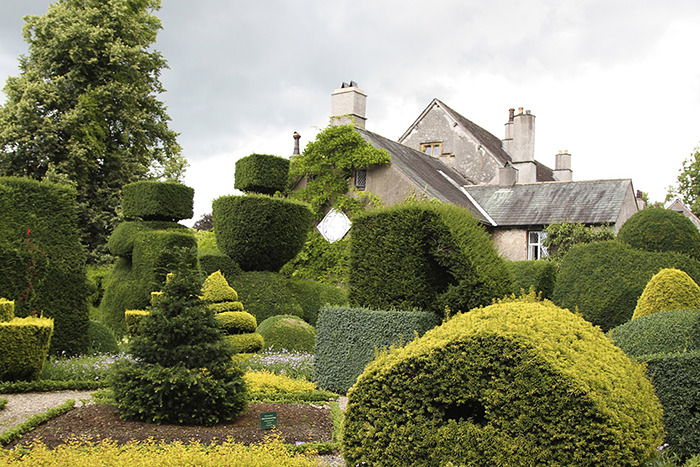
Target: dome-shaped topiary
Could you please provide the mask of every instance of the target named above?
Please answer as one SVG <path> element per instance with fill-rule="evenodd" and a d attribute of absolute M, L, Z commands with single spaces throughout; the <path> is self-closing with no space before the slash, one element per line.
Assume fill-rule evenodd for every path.
<path fill-rule="evenodd" d="M 691 221 L 682 214 L 674 211 L 661 208 L 648 208 L 636 213 L 623 224 L 617 236 L 618 240 L 628 244 L 634 248 L 649 251 L 672 251 L 684 253 L 700 261 L 700 232 Z"/>
<path fill-rule="evenodd" d="M 612 339 L 614 343 L 629 355 L 636 357 L 654 354 L 687 352 L 700 350 L 700 310 L 694 310 L 684 309 L 651 314 L 634 319 L 612 329 L 606 334 Z"/>
<path fill-rule="evenodd" d="M 202 299 L 207 303 L 216 303 L 234 301 L 238 301 L 238 296 L 235 290 L 231 287 L 228 282 L 220 271 L 216 271 L 208 276 L 204 282 L 202 289 Z"/>
<path fill-rule="evenodd" d="M 450 461 L 456 465 L 471 466 L 507 465 L 511 467 L 541 465 L 610 466 L 639 466 L 648 460 L 662 441 L 663 429 L 661 407 L 651 384 L 645 377 L 642 365 L 630 359 L 596 328 L 579 317 L 548 302 L 513 301 L 459 315 L 404 347 L 381 355 L 367 367 L 349 393 L 343 428 L 343 451 L 347 465 L 404 466 L 441 466 Z"/>
<path fill-rule="evenodd" d="M 278 315 L 266 319 L 257 327 L 257 332 L 263 336 L 266 346 L 278 350 L 284 349 L 289 350 L 297 350 L 313 352 L 315 343 L 316 333 L 314 327 L 307 323 L 297 316 L 289 315 Z"/>
<path fill-rule="evenodd" d="M 633 319 L 659 312 L 686 309 L 700 309 L 700 288 L 686 272 L 677 269 L 669 268 L 660 271 L 652 277 L 639 298 L 632 317 Z"/>
<path fill-rule="evenodd" d="M 254 333 L 257 327 L 257 323 L 255 317 L 249 313 L 240 311 L 235 312 L 229 311 L 218 313 L 214 316 L 221 324 L 222 329 L 224 333 L 229 335 L 233 334 Z"/>

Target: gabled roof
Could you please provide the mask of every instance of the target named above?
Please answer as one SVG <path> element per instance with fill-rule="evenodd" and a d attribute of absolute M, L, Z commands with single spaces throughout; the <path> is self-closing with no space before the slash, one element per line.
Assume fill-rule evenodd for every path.
<path fill-rule="evenodd" d="M 632 189 L 631 179 L 620 179 L 618 180 L 604 180 L 555 182 L 515 185 L 511 187 L 488 186 L 484 185 L 464 187 L 480 207 L 488 213 L 498 226 L 546 225 L 557 222 L 580 222 L 591 225 L 608 223 L 613 225 L 619 217 L 625 198 Z"/>
<path fill-rule="evenodd" d="M 504 149 L 502 140 L 492 134 L 455 111 L 435 97 L 428 106 L 398 140 L 400 142 L 404 140 L 408 136 L 434 105 L 441 107 L 452 120 L 475 138 L 486 150 L 495 159 L 503 166 L 508 162 L 512 162 L 512 156 Z M 555 181 L 552 169 L 535 160 L 537 181 L 541 182 L 546 181 Z"/>
<path fill-rule="evenodd" d="M 487 225 L 494 225 L 488 215 L 481 211 L 471 200 L 469 195 L 463 188 L 468 182 L 460 175 L 438 160 L 419 151 L 408 147 L 356 126 L 355 130 L 368 142 L 377 148 L 387 150 L 391 156 L 391 163 L 394 168 L 402 173 L 412 182 L 430 197 L 464 207 L 470 210 L 478 220 Z"/>
<path fill-rule="evenodd" d="M 700 230 L 700 220 L 679 198 L 675 198 L 666 204 L 665 208 L 674 211 L 679 212 L 691 220 L 696 227 Z"/>

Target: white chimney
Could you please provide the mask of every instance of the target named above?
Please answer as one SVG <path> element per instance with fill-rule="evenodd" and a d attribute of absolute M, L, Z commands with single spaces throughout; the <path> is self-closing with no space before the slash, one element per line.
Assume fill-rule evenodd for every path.
<path fill-rule="evenodd" d="M 571 156 L 567 150 L 561 151 L 555 157 L 555 166 L 554 175 L 557 180 L 562 181 L 572 181 Z"/>
<path fill-rule="evenodd" d="M 357 87 L 357 83 L 351 80 L 350 84 L 342 83 L 341 88 L 337 89 L 332 93 L 331 112 L 331 121 L 333 125 L 338 125 L 353 124 L 357 127 L 364 128 L 366 120 L 366 103 L 367 95 Z"/>
<path fill-rule="evenodd" d="M 518 170 L 518 183 L 535 183 L 537 180 L 537 168 L 534 159 L 535 129 L 535 117 L 529 110 L 523 111 L 523 107 L 520 107 L 517 114 L 513 116 L 512 135 L 512 140 L 509 151 L 512 157 L 512 163 Z"/>
<path fill-rule="evenodd" d="M 516 182 L 518 175 L 518 170 L 509 163 L 506 163 L 505 166 L 499 168 L 498 178 L 498 182 L 499 186 L 503 188 L 512 187 Z"/>

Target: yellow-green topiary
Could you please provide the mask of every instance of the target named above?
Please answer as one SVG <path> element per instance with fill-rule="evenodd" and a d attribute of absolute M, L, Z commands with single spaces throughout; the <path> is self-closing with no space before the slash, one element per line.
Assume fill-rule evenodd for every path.
<path fill-rule="evenodd" d="M 8 300 L 4 298 L 0 298 L 0 322 L 7 322 L 11 320 L 15 317 L 14 310 L 14 300 Z"/>
<path fill-rule="evenodd" d="M 700 309 L 700 287 L 686 272 L 673 268 L 660 270 L 648 283 L 638 300 L 632 319 L 650 315 L 658 312 L 688 309 Z"/>
<path fill-rule="evenodd" d="M 238 296 L 236 292 L 228 283 L 223 275 L 220 271 L 216 271 L 207 277 L 202 287 L 202 298 L 206 303 L 233 302 L 238 301 Z"/>
<path fill-rule="evenodd" d="M 227 311 L 225 312 L 217 313 L 215 317 L 221 324 L 221 326 L 225 334 L 235 334 L 252 333 L 256 331 L 257 326 L 257 322 L 254 316 L 246 312 L 239 311 L 237 312 Z"/>
<path fill-rule="evenodd" d="M 29 317 L 25 318 L 15 318 L 7 322 L 0 322 L 0 381 L 29 380 L 36 379 L 42 371 L 46 357 L 48 353 L 52 334 L 54 329 L 54 319 L 45 318 Z"/>
<path fill-rule="evenodd" d="M 651 384 L 645 377 L 643 366 L 630 359 L 597 328 L 579 317 L 548 302 L 512 301 L 458 315 L 402 348 L 383 353 L 369 365 L 350 390 L 344 419 L 342 449 L 347 465 L 400 466 L 443 466 L 449 461 L 461 466 L 533 466 L 537 465 L 638 467 L 648 461 L 663 440 L 662 409 Z"/>

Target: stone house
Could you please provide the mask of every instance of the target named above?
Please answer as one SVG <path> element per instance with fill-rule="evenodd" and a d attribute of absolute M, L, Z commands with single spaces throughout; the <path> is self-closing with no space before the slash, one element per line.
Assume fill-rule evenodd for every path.
<path fill-rule="evenodd" d="M 610 180 L 573 181 L 570 154 L 566 150 L 557 154 L 554 170 L 534 159 L 535 116 L 529 111 L 510 109 L 503 141 L 454 111 L 438 99 L 434 99 L 399 139 L 394 141 L 366 130 L 366 94 L 352 81 L 332 93 L 331 122 L 335 124 L 354 124 L 356 131 L 373 146 L 387 150 L 391 156 L 391 165 L 357 168 L 350 184 L 359 191 L 367 190 L 375 194 L 387 205 L 398 203 L 413 195 L 434 198 L 462 206 L 471 211 L 490 233 L 501 256 L 509 260 L 537 259 L 547 254 L 542 245 L 544 226 L 556 222 L 577 222 L 597 226 L 607 225 L 617 231 L 628 218 L 641 208 L 630 179 Z"/>

